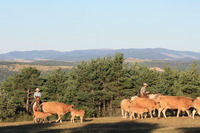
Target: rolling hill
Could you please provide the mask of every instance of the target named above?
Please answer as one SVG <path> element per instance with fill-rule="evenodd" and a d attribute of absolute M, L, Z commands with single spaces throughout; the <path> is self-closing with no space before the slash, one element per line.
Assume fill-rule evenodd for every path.
<path fill-rule="evenodd" d="M 147 48 L 143 49 L 98 49 L 80 50 L 76 50 L 68 52 L 61 52 L 53 50 L 43 50 L 23 51 L 15 51 L 3 54 L 0 54 L 0 60 L 34 60 L 43 59 L 50 60 L 71 61 L 75 61 L 88 60 L 93 59 L 99 57 L 104 57 L 108 55 L 112 56 L 119 52 L 124 54 L 124 57 L 127 58 L 147 59 L 150 60 L 178 60 L 182 61 L 193 60 L 200 60 L 200 52 L 182 51 L 178 51 L 160 48 Z"/>

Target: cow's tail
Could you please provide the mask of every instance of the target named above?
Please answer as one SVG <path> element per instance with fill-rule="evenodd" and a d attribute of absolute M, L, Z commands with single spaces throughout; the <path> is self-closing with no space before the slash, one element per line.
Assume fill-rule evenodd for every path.
<path fill-rule="evenodd" d="M 41 103 L 39 107 L 40 107 L 40 111 L 43 112 L 43 107 L 42 109 L 43 103 Z"/>

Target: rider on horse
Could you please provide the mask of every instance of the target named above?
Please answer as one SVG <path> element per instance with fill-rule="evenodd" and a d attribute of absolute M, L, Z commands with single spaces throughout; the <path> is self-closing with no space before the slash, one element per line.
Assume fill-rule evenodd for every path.
<path fill-rule="evenodd" d="M 37 105 L 38 106 L 40 105 L 40 103 L 41 102 L 40 99 L 41 99 L 41 93 L 40 93 L 40 89 L 39 88 L 36 88 L 35 92 L 34 92 L 34 99 L 32 103 L 33 104 L 33 107 L 32 108 L 33 108 L 33 112 L 35 112 L 34 107 Z M 39 98 L 39 101 L 38 101 Z M 38 104 L 38 105 L 37 104 Z"/>
<path fill-rule="evenodd" d="M 34 97 L 35 99 L 37 95 L 38 96 L 41 98 L 41 95 L 39 87 L 38 89 L 37 87 L 34 93 Z"/>
<path fill-rule="evenodd" d="M 145 83 L 144 82 L 142 89 L 141 87 L 140 94 L 141 96 L 139 97 L 148 98 L 147 93 L 148 95 L 149 91 L 146 91 L 146 87 L 149 86 Z"/>

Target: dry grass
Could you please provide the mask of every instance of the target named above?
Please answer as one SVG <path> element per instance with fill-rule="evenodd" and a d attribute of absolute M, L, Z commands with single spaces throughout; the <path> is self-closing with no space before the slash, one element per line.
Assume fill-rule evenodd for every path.
<path fill-rule="evenodd" d="M 166 119 L 162 118 L 161 119 L 155 118 L 151 119 L 149 118 L 141 120 L 134 120 L 124 119 L 120 117 L 107 117 L 105 118 L 87 118 L 84 123 L 80 123 L 80 120 L 76 120 L 76 123 L 72 123 L 68 120 L 67 120 L 62 123 L 56 123 L 34 124 L 33 121 L 18 122 L 10 123 L 0 123 L 0 132 L 33 132 L 31 133 L 40 132 L 64 132 L 70 132 L 74 133 L 83 132 L 87 133 L 89 132 L 93 133 L 122 132 L 132 132 L 157 133 L 165 132 L 170 133 L 175 132 L 179 133 L 200 132 L 200 118 L 197 117 L 197 118 L 193 120 L 192 118 L 184 117 L 178 118 L 174 117 L 170 117 Z"/>
<path fill-rule="evenodd" d="M 6 69 L 10 71 L 19 71 L 24 68 L 27 67 L 33 67 L 41 71 L 50 71 L 61 68 L 62 69 L 70 69 L 73 67 L 71 66 L 50 66 L 36 65 L 28 65 L 16 64 L 13 64 L 9 65 L 0 65 L 0 68 Z"/>

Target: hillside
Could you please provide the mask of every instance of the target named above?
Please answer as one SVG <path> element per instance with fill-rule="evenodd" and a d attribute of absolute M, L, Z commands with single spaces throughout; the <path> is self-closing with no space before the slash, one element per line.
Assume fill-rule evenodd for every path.
<path fill-rule="evenodd" d="M 179 60 L 183 61 L 190 60 L 200 60 L 200 53 L 198 52 L 182 51 L 178 51 L 160 48 L 156 48 L 154 49 L 150 48 L 146 48 L 147 49 L 101 49 L 81 50 L 76 50 L 68 52 L 62 52 L 51 50 L 46 50 L 36 51 L 38 50 L 30 51 L 15 51 L 3 54 L 0 54 L 0 60 L 23 60 L 27 61 L 31 60 L 36 60 L 40 59 L 41 60 L 45 59 L 50 60 L 71 61 L 75 61 L 88 60 L 93 59 L 99 57 L 104 57 L 108 55 L 112 56 L 116 54 L 117 53 L 123 53 L 125 58 L 133 58 L 149 60 Z"/>

